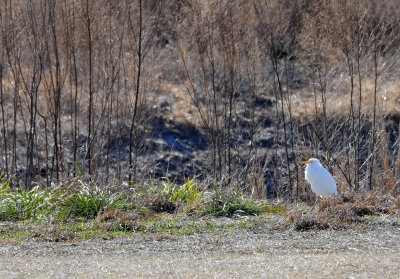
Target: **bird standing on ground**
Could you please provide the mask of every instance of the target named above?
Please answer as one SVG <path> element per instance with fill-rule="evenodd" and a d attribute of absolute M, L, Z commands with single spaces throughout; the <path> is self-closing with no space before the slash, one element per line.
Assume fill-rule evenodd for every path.
<path fill-rule="evenodd" d="M 318 196 L 322 198 L 333 196 L 337 196 L 338 194 L 336 183 L 333 177 L 328 170 L 324 168 L 321 164 L 318 159 L 312 158 L 307 161 L 300 162 L 300 164 L 306 164 L 307 166 L 305 172 L 305 176 L 306 180 L 310 183 L 312 191 Z"/>

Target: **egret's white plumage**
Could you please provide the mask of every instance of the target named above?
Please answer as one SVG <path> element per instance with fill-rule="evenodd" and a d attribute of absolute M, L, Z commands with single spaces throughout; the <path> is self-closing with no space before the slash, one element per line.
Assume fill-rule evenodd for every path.
<path fill-rule="evenodd" d="M 334 196 L 338 195 L 337 187 L 334 179 L 330 173 L 321 164 L 318 159 L 312 158 L 307 161 L 303 161 L 301 164 L 307 164 L 305 172 L 305 177 L 307 181 L 311 184 L 311 188 L 314 193 L 318 196 L 323 198 L 325 197 Z"/>

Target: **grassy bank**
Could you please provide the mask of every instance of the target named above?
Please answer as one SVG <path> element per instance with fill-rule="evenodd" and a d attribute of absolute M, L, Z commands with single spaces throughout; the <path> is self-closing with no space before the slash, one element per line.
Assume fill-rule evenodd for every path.
<path fill-rule="evenodd" d="M 241 192 L 203 187 L 194 179 L 189 179 L 184 183 L 179 185 L 167 180 L 140 185 L 114 185 L 102 186 L 76 178 L 59 184 L 50 188 L 37 186 L 28 191 L 10 184 L 9 180 L 2 178 L 0 185 L 0 241 L 5 242 L 36 241 L 64 242 L 84 240 L 101 239 L 107 240 L 122 237 L 132 237 L 138 234 L 155 236 L 160 238 L 189 235 L 201 233 L 233 233 L 237 230 L 260 230 L 267 224 L 276 223 L 282 229 L 289 228 L 297 231 L 352 228 L 358 224 L 365 224 L 381 215 L 392 215 L 397 212 L 399 205 L 398 201 L 374 192 L 366 192 L 357 194 L 345 193 L 338 198 L 321 200 L 314 211 L 309 212 L 310 204 L 277 203 L 273 200 L 256 200 Z"/>
<path fill-rule="evenodd" d="M 121 236 L 131 236 L 139 233 L 150 234 L 188 235 L 196 233 L 200 233 L 221 231 L 232 232 L 237 229 L 245 229 L 256 227 L 258 223 L 266 221 L 262 218 L 240 219 L 244 216 L 286 215 L 286 211 L 284 207 L 272 204 L 265 201 L 257 201 L 241 193 L 214 189 L 208 190 L 200 190 L 198 183 L 194 180 L 188 179 L 186 183 L 178 185 L 167 180 L 129 187 L 128 185 L 110 185 L 106 187 L 76 179 L 70 180 L 50 188 L 37 186 L 30 190 L 25 190 L 21 187 L 12 186 L 8 180 L 2 179 L 0 186 L 0 219 L 3 223 L 0 228 L 0 234 L 3 241 L 20 241 L 29 240 L 62 241 L 98 239 L 110 239 Z M 216 221 L 218 217 L 230 217 L 223 222 Z"/>

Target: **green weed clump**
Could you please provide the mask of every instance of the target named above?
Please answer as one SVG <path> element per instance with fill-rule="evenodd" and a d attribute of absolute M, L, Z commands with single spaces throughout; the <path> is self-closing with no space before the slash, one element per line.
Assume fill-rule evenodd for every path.
<path fill-rule="evenodd" d="M 10 180 L 6 179 L 2 173 L 0 176 L 0 220 L 11 221 L 23 220 L 40 218 L 46 210 L 49 200 L 49 195 L 48 191 L 40 190 L 39 186 L 35 186 L 32 190 L 25 190 L 21 187 L 17 190 L 10 190 Z"/>
<path fill-rule="evenodd" d="M 0 220 L 20 220 L 35 219 L 40 217 L 46 210 L 48 206 L 49 199 L 49 195 L 47 191 L 40 190 L 38 186 L 29 191 L 24 190 L 22 187 L 17 191 L 10 191 L 9 187 L 3 188 L 2 184 L 0 191 Z"/>
<path fill-rule="evenodd" d="M 101 213 L 107 210 L 114 209 L 122 205 L 123 201 L 120 194 L 116 193 L 108 193 L 96 185 L 92 186 L 83 185 L 75 187 L 71 186 L 65 189 L 58 189 L 58 195 L 54 196 L 55 211 L 58 215 L 57 218 L 83 217 L 89 219 L 95 218 Z"/>
<path fill-rule="evenodd" d="M 21 187 L 17 190 L 11 190 L 9 181 L 0 176 L 0 220 L 14 221 L 33 220 L 60 220 L 64 221 L 72 218 L 81 217 L 87 219 L 93 219 L 103 212 L 112 209 L 127 210 L 133 206 L 122 197 L 123 192 L 115 193 L 108 192 L 96 185 L 89 185 L 82 183 L 78 183 L 74 180 L 50 189 L 50 188 L 43 189 L 37 186 L 30 190 L 26 190 Z"/>
<path fill-rule="evenodd" d="M 168 200 L 172 202 L 183 202 L 187 204 L 193 202 L 197 201 L 200 197 L 200 192 L 198 188 L 198 182 L 193 179 L 188 178 L 187 182 L 181 185 L 180 186 L 171 182 L 168 178 L 160 183 L 159 184 L 159 190 L 153 187 L 153 193 L 155 194 L 158 192 Z"/>
<path fill-rule="evenodd" d="M 266 213 L 285 214 L 285 209 L 281 207 L 275 206 L 264 205 L 249 198 L 235 192 L 231 191 L 217 191 L 219 190 L 209 193 L 209 195 L 205 197 L 204 202 L 204 206 L 201 213 L 205 215 L 221 216 L 225 216 L 230 217 L 237 215 L 251 215 L 255 216 Z"/>
<path fill-rule="evenodd" d="M 146 193 L 146 199 L 145 206 L 146 206 L 158 213 L 164 212 L 171 213 L 176 213 L 180 206 L 188 210 L 193 207 L 200 198 L 201 197 L 201 193 L 198 187 L 198 182 L 194 179 L 188 178 L 186 183 L 179 185 L 172 182 L 167 178 L 166 179 L 156 184 L 152 183 L 150 193 Z"/>

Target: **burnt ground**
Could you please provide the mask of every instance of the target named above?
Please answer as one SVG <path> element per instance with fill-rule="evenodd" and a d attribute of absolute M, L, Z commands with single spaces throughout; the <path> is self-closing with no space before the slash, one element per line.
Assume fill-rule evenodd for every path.
<path fill-rule="evenodd" d="M 128 238 L 109 240 L 80 241 L 69 243 L 36 242 L 29 240 L 13 243 L 3 243 L 0 247 L 0 278 L 7 278 L 294 278 L 397 278 L 400 274 L 400 228 L 398 216 L 384 216 L 375 218 L 364 223 L 357 224 L 345 230 L 315 230 L 299 232 L 286 224 L 286 217 L 280 216 L 261 226 L 230 231 L 226 230 L 212 233 L 199 233 L 191 235 L 181 236 L 166 234 L 138 234 Z M 223 218 L 217 222 L 231 222 L 233 219 Z"/>

